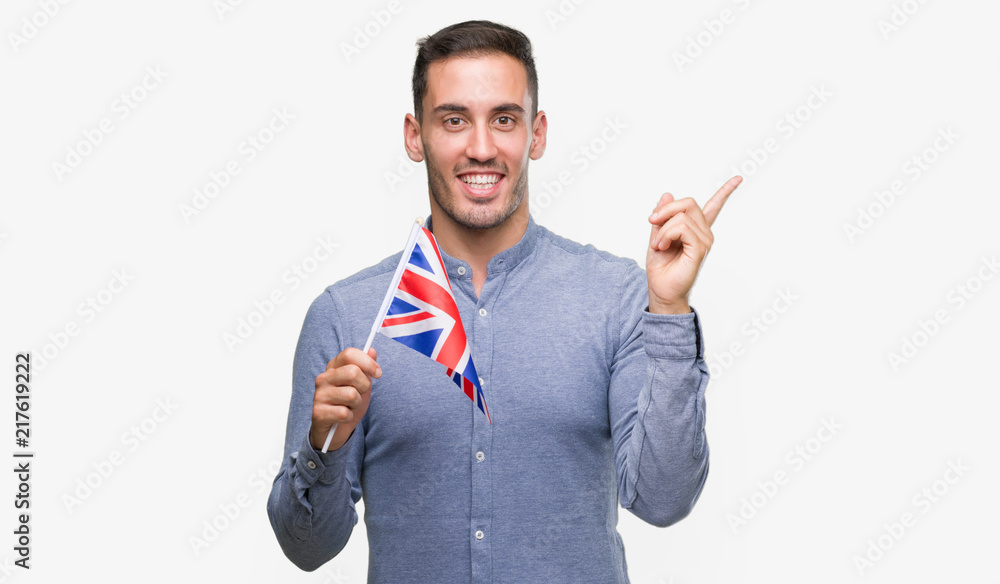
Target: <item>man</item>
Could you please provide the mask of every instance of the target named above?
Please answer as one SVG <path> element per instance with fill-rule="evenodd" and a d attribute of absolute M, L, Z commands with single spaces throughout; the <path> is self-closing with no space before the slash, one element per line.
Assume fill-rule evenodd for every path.
<path fill-rule="evenodd" d="M 653 211 L 645 274 L 635 263 L 562 238 L 535 224 L 528 211 L 528 160 L 543 156 L 548 121 L 537 105 L 537 81 L 529 40 L 517 30 L 481 20 L 452 25 L 421 41 L 413 75 L 414 114 L 405 116 L 404 145 L 412 161 L 426 161 L 431 212 L 428 224 L 439 244 L 492 417 L 492 424 L 452 382 L 438 364 L 399 343 L 380 336 L 366 355 L 360 352 L 400 258 L 400 253 L 327 288 L 309 308 L 296 350 L 283 464 L 268 499 L 268 515 L 283 551 L 298 567 L 312 571 L 342 551 L 358 519 L 354 504 L 364 496 L 371 583 L 562 582 L 606 584 L 628 582 L 623 545 L 616 528 L 618 504 L 652 524 L 665 527 L 687 516 L 699 496 L 708 472 L 708 449 L 704 433 L 704 390 L 708 380 L 698 317 L 687 300 L 699 267 L 712 242 L 711 223 L 740 178 L 731 179 L 702 209 L 692 200 L 663 195 Z M 329 452 L 320 452 L 328 432 L 337 423 Z"/>

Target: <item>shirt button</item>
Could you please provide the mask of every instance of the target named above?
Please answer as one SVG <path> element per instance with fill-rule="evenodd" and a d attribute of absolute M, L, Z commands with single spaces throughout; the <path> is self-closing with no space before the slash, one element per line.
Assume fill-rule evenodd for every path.
<path fill-rule="evenodd" d="M 478 461 L 480 461 L 484 460 L 485 456 L 485 455 L 482 451 L 478 451 L 476 454 L 476 457 Z"/>
<path fill-rule="evenodd" d="M 485 384 L 484 378 L 480 377 L 478 379 L 481 386 Z"/>
<path fill-rule="evenodd" d="M 457 273 L 460 275 L 464 275 L 466 272 L 466 268 L 463 266 L 459 266 L 457 269 Z"/>
<path fill-rule="evenodd" d="M 484 532 L 481 530 L 477 530 L 475 534 L 476 539 L 478 540 L 482 540 L 484 537 Z"/>
<path fill-rule="evenodd" d="M 311 461 L 311 460 L 307 462 L 307 466 L 309 469 L 313 469 L 313 470 L 317 468 L 317 466 L 314 461 Z"/>
<path fill-rule="evenodd" d="M 484 316 L 484 318 L 487 314 L 487 312 L 485 308 L 481 308 L 479 311 L 480 316 Z"/>

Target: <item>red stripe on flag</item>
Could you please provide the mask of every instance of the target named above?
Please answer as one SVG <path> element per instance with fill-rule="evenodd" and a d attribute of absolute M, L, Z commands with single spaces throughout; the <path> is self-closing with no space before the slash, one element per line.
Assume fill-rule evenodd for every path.
<path fill-rule="evenodd" d="M 411 315 L 395 317 L 386 317 L 383 321 L 383 327 L 407 324 L 433 318 L 435 316 L 426 312 L 422 312 L 420 313 Z"/>
<path fill-rule="evenodd" d="M 443 311 L 456 321 L 460 322 L 460 316 L 454 299 L 448 291 L 443 289 L 439 284 L 417 273 L 407 269 L 403 272 L 398 289 L 410 294 L 418 299 Z"/>
<path fill-rule="evenodd" d="M 455 301 L 452 295 L 438 284 L 423 276 L 405 269 L 399 284 L 399 289 L 430 305 L 434 306 L 448 314 L 455 321 L 455 325 L 442 346 L 436 360 L 449 368 L 457 369 L 467 345 L 467 341 Z"/>
<path fill-rule="evenodd" d="M 453 294 L 453 290 L 446 269 L 443 269 L 443 260 L 435 239 L 432 233 L 425 228 L 422 228 L 436 255 L 438 260 L 438 264 L 442 267 L 442 273 L 448 286 L 450 292 Z"/>

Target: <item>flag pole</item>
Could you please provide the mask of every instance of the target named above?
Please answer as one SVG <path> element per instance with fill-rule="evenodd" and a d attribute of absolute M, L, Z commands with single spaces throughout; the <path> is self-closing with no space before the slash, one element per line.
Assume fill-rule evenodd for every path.
<path fill-rule="evenodd" d="M 385 317 L 394 296 L 395 292 L 416 242 L 419 230 L 423 225 L 423 218 L 417 218 L 412 227 L 407 243 L 379 311 L 370 331 L 369 336 L 362 352 L 366 354 L 373 343 L 375 337 Z M 323 454 L 327 452 L 338 424 L 334 423 L 327 436 L 322 449 Z"/>

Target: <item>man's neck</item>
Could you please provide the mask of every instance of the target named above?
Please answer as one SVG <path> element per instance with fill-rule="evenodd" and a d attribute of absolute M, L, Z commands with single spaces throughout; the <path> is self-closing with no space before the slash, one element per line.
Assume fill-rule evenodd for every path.
<path fill-rule="evenodd" d="M 529 220 L 526 200 L 509 218 L 500 225 L 490 229 L 471 229 L 456 223 L 432 203 L 432 229 L 436 240 L 443 251 L 453 257 L 469 264 L 472 270 L 474 288 L 478 298 L 486 279 L 488 263 L 494 256 L 518 243 L 526 232 Z"/>

